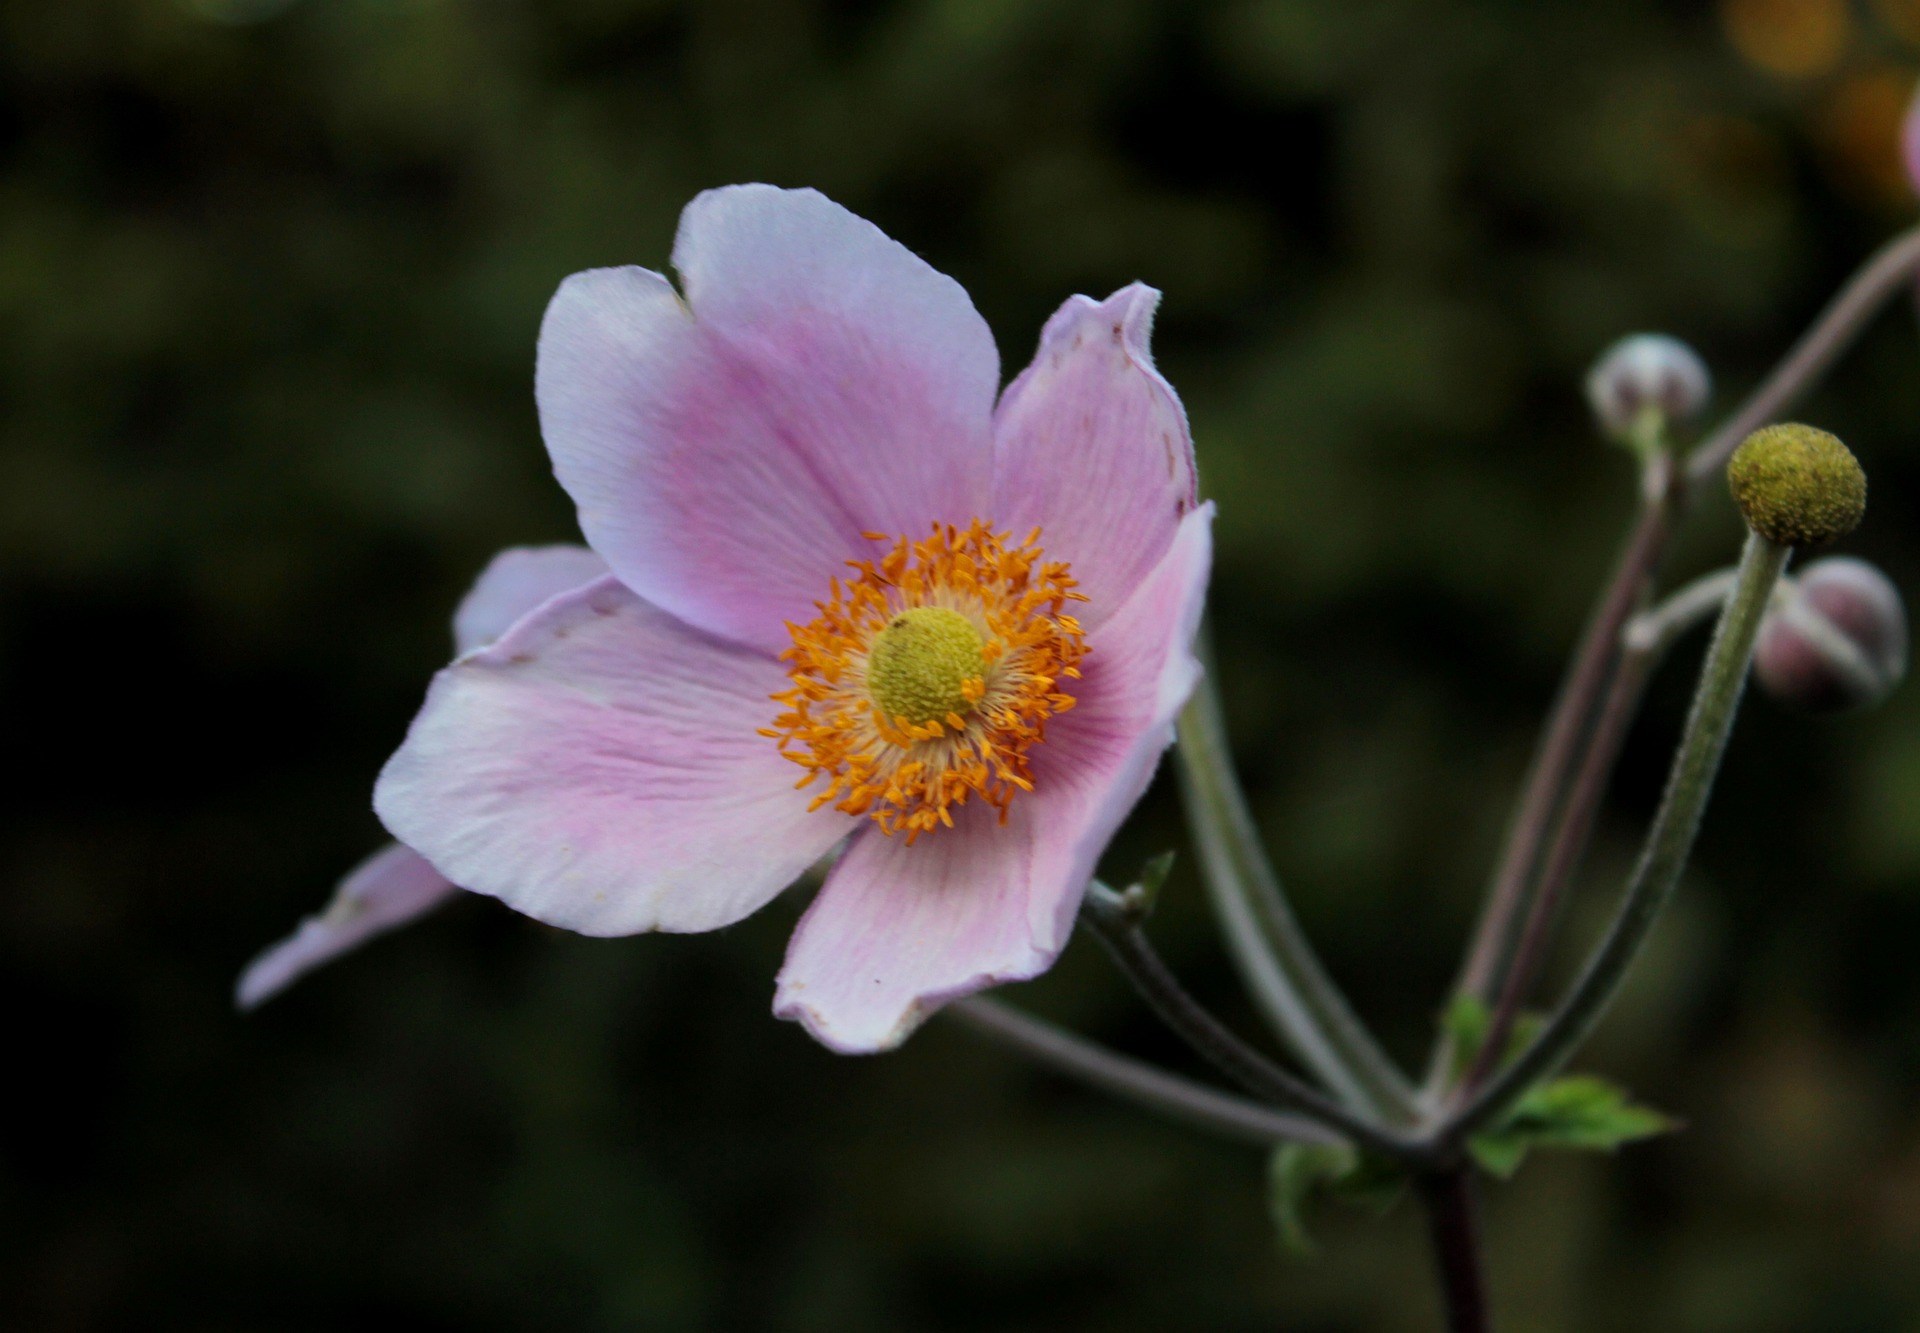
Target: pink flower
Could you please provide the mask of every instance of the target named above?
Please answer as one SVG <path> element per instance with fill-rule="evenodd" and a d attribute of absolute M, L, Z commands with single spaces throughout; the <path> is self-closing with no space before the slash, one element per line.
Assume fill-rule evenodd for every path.
<path fill-rule="evenodd" d="M 417 919 L 454 896 L 459 890 L 416 851 L 394 842 L 368 856 L 341 881 L 323 912 L 302 921 L 295 933 L 267 948 L 247 966 L 236 985 L 236 1004 L 249 1010 L 285 989 L 301 976 L 376 936 Z M 457 609 L 453 622 L 456 653 L 469 653 L 496 640 L 515 620 L 548 599 L 604 576 L 607 567 L 589 550 L 576 546 L 506 549 L 491 561 Z"/>
<path fill-rule="evenodd" d="M 754 912 L 835 847 L 845 847 L 797 928 L 779 977 L 774 1008 L 838 1051 L 893 1047 L 943 1002 L 1047 969 L 1064 946 L 1099 853 L 1146 786 L 1199 670 L 1190 652 L 1210 560 L 1211 507 L 1197 504 L 1190 438 L 1178 399 L 1152 367 L 1147 340 L 1158 293 L 1136 284 L 1101 302 L 1075 296 L 1048 322 L 1034 363 L 1000 395 L 997 350 L 963 289 L 879 231 L 816 193 L 750 185 L 703 193 L 684 210 L 673 256 L 684 290 L 640 267 L 586 271 L 561 285 L 541 329 L 536 391 L 548 452 L 610 577 L 544 604 L 492 645 L 444 669 L 375 793 L 386 826 L 453 880 L 550 923 L 594 935 L 715 930 Z"/>

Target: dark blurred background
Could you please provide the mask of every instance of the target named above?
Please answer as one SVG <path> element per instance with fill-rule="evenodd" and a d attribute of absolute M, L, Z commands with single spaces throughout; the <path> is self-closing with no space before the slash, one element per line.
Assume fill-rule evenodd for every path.
<path fill-rule="evenodd" d="M 1222 500 L 1216 603 L 1223 676 L 1243 767 L 1296 902 L 1336 972 L 1410 1061 L 1426 1042 L 1544 704 L 1630 509 L 1630 466 L 1591 435 L 1577 382 L 1613 337 L 1651 327 L 1692 340 L 1734 400 L 1867 251 L 1915 217 L 1894 141 L 1920 62 L 1920 0 L 1590 4 L 1589 0 L 925 0 L 831 4 L 823 0 L 8 0 L 0 6 L 0 669 L 15 776 L 0 854 L 6 1089 L 0 1100 L 0 1328 L 30 1330 L 1420 1330 L 1435 1318 L 1417 1220 L 1327 1213 L 1318 1260 L 1283 1260 L 1264 1216 L 1261 1158 L 1086 1093 L 937 1021 L 893 1057 L 841 1060 L 767 1015 L 789 909 L 715 937 L 584 941 L 473 899 L 343 962 L 244 1020 L 230 1006 L 234 973 L 380 838 L 368 789 L 447 651 L 450 608 L 495 548 L 574 533 L 539 443 L 529 386 L 535 329 L 556 282 L 587 265 L 665 262 L 678 209 L 699 188 L 746 179 L 819 186 L 965 283 L 1017 369 L 1060 299 L 1144 279 L 1166 290 L 1156 349 L 1191 410 L 1206 486 Z M 1613 1161 L 1542 1156 L 1490 1197 L 1495 1284 L 1511 1330 L 1915 1330 L 1920 1316 L 1920 690 L 1872 716 L 1811 722 L 1757 701 L 1742 719 L 1695 871 L 1589 1059 L 1690 1127 Z M 1920 589 L 1920 339 L 1903 300 L 1803 411 L 1853 443 L 1873 476 L 1873 512 L 1849 547 Z M 1584 881 L 1575 935 L 1592 926 L 1654 801 L 1699 647 L 1690 643 L 1654 690 Z M 1191 1068 L 1085 940 L 1018 1000 L 1134 1051 Z M 1155 929 L 1194 987 L 1249 1022 L 1185 868 Z M 1117 874 L 1183 837 L 1160 787 L 1110 855 Z M 1729 559 L 1737 526 L 1722 502 L 1699 514 L 1675 578 Z"/>

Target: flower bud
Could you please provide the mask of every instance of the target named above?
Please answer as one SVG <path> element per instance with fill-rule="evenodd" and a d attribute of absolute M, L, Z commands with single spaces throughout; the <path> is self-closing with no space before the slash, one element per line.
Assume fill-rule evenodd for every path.
<path fill-rule="evenodd" d="M 1635 334 L 1617 342 L 1595 363 L 1586 380 L 1588 400 L 1603 430 L 1613 437 L 1627 437 L 1650 409 L 1672 422 L 1683 422 L 1697 415 L 1711 396 L 1711 379 L 1705 364 L 1689 346 L 1675 338 L 1659 334 Z"/>
<path fill-rule="evenodd" d="M 1849 557 L 1831 557 L 1810 563 L 1798 577 L 1784 582 L 1761 627 L 1754 662 L 1755 680 L 1774 699 L 1809 712 L 1836 712 L 1872 706 L 1884 700 L 1905 676 L 1908 650 L 1908 629 L 1902 598 L 1890 580 L 1874 565 Z"/>
<path fill-rule="evenodd" d="M 1768 426 L 1748 436 L 1731 458 L 1726 472 L 1733 497 L 1750 527 L 1762 537 L 1780 546 L 1818 548 L 1854 530 L 1863 516 L 1866 497 L 1866 478 L 1856 458 L 1836 436 L 1806 425 L 1793 423 Z"/>

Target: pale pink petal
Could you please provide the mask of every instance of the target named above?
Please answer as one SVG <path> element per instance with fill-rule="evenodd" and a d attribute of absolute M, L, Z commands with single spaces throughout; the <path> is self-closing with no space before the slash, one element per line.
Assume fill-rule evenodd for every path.
<path fill-rule="evenodd" d="M 788 644 L 785 621 L 806 621 L 845 560 L 873 554 L 861 532 L 920 535 L 936 520 L 963 524 L 981 513 L 990 488 L 991 422 L 999 362 L 988 330 L 962 289 L 873 226 L 815 193 L 753 185 L 706 192 L 685 209 L 673 255 L 688 298 L 684 304 L 663 276 L 637 267 L 576 273 L 559 288 L 543 323 L 536 376 L 541 425 L 559 479 L 578 505 L 583 533 L 623 581 L 649 601 L 700 627 L 774 652 Z"/>
<path fill-rule="evenodd" d="M 1049 723 L 1048 740 L 1034 751 L 1035 796 L 1045 812 L 1036 850 L 1035 884 L 1060 886 L 1032 898 L 1031 927 L 1040 947 L 1058 952 L 1070 934 L 1084 883 L 1105 846 L 1149 785 L 1162 753 L 1173 742 L 1175 721 L 1202 673 L 1193 651 L 1211 570 L 1213 505 L 1209 501 L 1183 517 L 1161 562 L 1109 620 L 1091 634 L 1075 708 Z"/>
<path fill-rule="evenodd" d="M 1148 343 L 1159 292 L 1135 283 L 1101 302 L 1075 295 L 1048 321 L 1033 363 L 1008 387 L 996 414 L 994 523 L 1022 537 L 1037 525 L 1047 557 L 1067 561 L 1090 601 L 1081 614 L 1093 626 L 1116 609 L 1160 561 L 1181 518 L 1197 504 L 1193 450 L 1184 411 L 1176 394 L 1154 368 Z"/>
<path fill-rule="evenodd" d="M 398 926 L 409 923 L 459 892 L 420 855 L 395 843 L 373 854 L 346 876 L 322 913 L 303 920 L 294 934 L 268 948 L 249 965 L 237 984 L 236 999 L 247 1010 L 276 994 L 309 971 Z M 467 653 L 494 640 L 521 616 L 549 598 L 606 576 L 606 565 L 587 548 L 573 544 L 533 548 L 507 548 L 494 557 L 463 600 L 453 618 L 456 652 Z"/>
<path fill-rule="evenodd" d="M 1033 814 L 1016 803 L 1006 826 L 999 826 L 991 808 L 977 802 L 960 811 L 955 824 L 907 845 L 906 838 L 869 829 L 855 839 L 830 873 L 793 936 L 778 982 L 775 1014 L 799 1021 L 822 1043 L 841 1053 L 871 1053 L 895 1047 L 943 1003 L 991 985 L 1038 975 L 1054 957 L 1035 946 L 1028 924 L 1034 837 Z"/>
<path fill-rule="evenodd" d="M 251 1009 L 275 995 L 313 969 L 383 933 L 415 920 L 460 892 L 418 854 L 399 844 L 390 844 L 360 863 L 340 884 L 323 912 L 304 919 L 294 933 L 265 950 L 246 967 L 236 987 L 236 1002 L 241 1009 Z"/>
<path fill-rule="evenodd" d="M 488 648 L 462 658 L 439 674 L 405 742 L 380 775 L 374 806 L 389 829 L 462 887 L 494 896 L 545 922 L 593 935 L 709 930 L 741 919 L 775 895 L 852 828 L 848 817 L 830 809 L 807 813 L 808 797 L 794 788 L 798 770 L 758 731 L 779 710 L 768 697 L 787 683 L 777 661 L 693 630 L 609 578 L 544 603 Z"/>
<path fill-rule="evenodd" d="M 453 625 L 457 653 L 464 654 L 494 641 L 522 616 L 553 596 L 595 581 L 608 573 L 605 562 L 583 545 L 556 545 L 508 548 L 495 555 L 456 610 Z"/>
<path fill-rule="evenodd" d="M 993 984 L 1032 977 L 1049 967 L 1065 944 L 1099 854 L 1144 790 L 1172 734 L 1174 718 L 1199 676 L 1192 651 L 1210 560 L 1210 505 L 1184 519 L 1163 561 L 1102 628 L 1085 663 L 1079 706 L 1050 723 L 1048 740 L 1034 751 L 1036 790 L 1014 801 L 1004 826 L 980 803 L 964 808 L 954 828 L 937 830 L 908 847 L 905 838 L 866 831 L 849 847 L 797 928 L 777 985 L 776 1014 L 802 1022 L 815 1037 L 838 1052 L 865 1053 L 894 1047 L 940 1005 Z"/>

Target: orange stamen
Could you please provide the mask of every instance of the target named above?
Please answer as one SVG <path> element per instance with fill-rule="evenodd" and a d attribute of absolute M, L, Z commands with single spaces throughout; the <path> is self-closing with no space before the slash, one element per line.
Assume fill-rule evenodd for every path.
<path fill-rule="evenodd" d="M 831 804 L 850 815 L 871 817 L 887 835 L 905 831 L 908 841 L 953 822 L 952 810 L 977 796 L 996 809 L 1002 823 L 1016 794 L 1034 789 L 1027 751 L 1045 740 L 1045 721 L 1077 702 L 1057 687 L 1079 677 L 1078 664 L 1087 652 L 1081 624 L 1062 610 L 1070 602 L 1084 601 L 1065 562 L 1042 562 L 1038 528 L 1019 546 L 978 519 L 965 528 L 935 524 L 926 540 L 900 539 L 876 560 L 848 561 L 853 576 L 833 578 L 816 620 L 789 627 L 794 643 L 784 654 L 792 686 L 772 696 L 784 709 L 761 734 L 774 738 L 786 756 L 808 771 L 797 786 L 825 780 L 810 808 Z M 868 657 L 874 641 L 903 611 L 938 607 L 966 618 L 981 635 L 981 672 L 958 687 L 966 708 L 920 722 L 879 714 L 866 681 Z"/>

